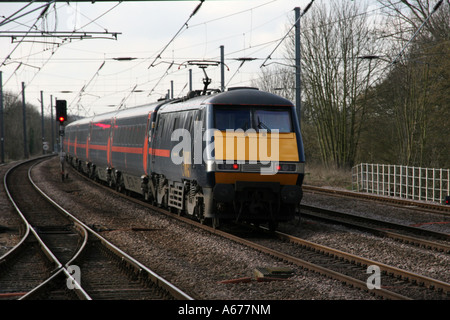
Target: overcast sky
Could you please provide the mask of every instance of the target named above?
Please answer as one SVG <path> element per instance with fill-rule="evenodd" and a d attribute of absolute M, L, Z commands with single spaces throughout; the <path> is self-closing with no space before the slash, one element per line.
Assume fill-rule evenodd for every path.
<path fill-rule="evenodd" d="M 262 63 L 276 47 L 291 25 L 296 7 L 304 8 L 311 0 L 206 0 L 196 14 L 190 18 L 187 28 L 183 26 L 201 1 L 137 1 L 84 3 L 80 2 L 58 2 L 50 7 L 43 18 L 37 20 L 43 9 L 29 12 L 45 4 L 36 3 L 24 8 L 28 3 L 0 3 L 0 35 L 4 36 L 11 32 L 21 31 L 22 35 L 29 31 L 80 31 L 110 39 L 63 40 L 56 37 L 25 38 L 19 37 L 14 41 L 9 37 L 0 37 L 0 59 L 4 91 L 20 94 L 23 81 L 26 87 L 26 101 L 39 106 L 40 92 L 43 90 L 45 110 L 49 113 L 50 97 L 67 100 L 70 114 L 90 115 L 116 110 L 120 105 L 124 108 L 155 101 L 166 94 L 173 80 L 175 98 L 188 92 L 189 67 L 193 71 L 194 89 L 202 89 L 203 71 L 196 66 L 186 66 L 188 60 L 220 60 L 220 45 L 224 46 L 225 62 L 229 69 L 225 71 L 225 82 L 226 86 L 251 86 L 251 80 L 259 77 Z M 220 88 L 220 67 L 212 66 L 205 69 L 212 80 L 211 88 Z M 273 54 L 271 62 L 277 62 L 283 55 L 282 44 Z M 251 58 L 256 60 L 246 62 L 240 67 L 239 58 Z M 15 13 L 14 18 L 25 13 L 23 17 L 9 21 L 5 19 Z M 118 58 L 134 58 L 130 61 L 118 61 Z M 316 1 L 313 5 L 319 5 L 321 1 Z M 175 39 L 170 40 L 182 29 Z M 114 32 L 120 33 L 115 37 Z"/>

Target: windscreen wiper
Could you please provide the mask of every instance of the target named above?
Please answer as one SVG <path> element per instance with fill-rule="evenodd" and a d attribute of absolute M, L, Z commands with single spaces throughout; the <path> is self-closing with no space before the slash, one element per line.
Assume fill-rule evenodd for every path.
<path fill-rule="evenodd" d="M 257 124 L 258 129 L 259 129 L 263 128 L 268 130 L 268 132 L 271 132 L 271 129 L 265 124 L 261 121 L 260 120 L 259 116 L 258 118 L 258 126 Z"/>

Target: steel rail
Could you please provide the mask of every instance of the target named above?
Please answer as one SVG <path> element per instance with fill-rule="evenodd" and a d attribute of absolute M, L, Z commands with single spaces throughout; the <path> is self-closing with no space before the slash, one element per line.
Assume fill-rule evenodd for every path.
<path fill-rule="evenodd" d="M 97 185 L 132 202 L 142 205 L 162 214 L 173 218 L 209 232 L 262 252 L 270 255 L 278 259 L 289 262 L 308 270 L 312 270 L 320 273 L 321 274 L 344 282 L 359 289 L 367 291 L 367 284 L 362 281 L 323 267 L 269 248 L 220 230 L 179 215 L 168 211 L 164 209 L 153 206 L 151 204 L 143 202 L 106 187 L 79 174 L 84 178 Z M 383 289 L 377 289 L 373 293 L 386 299 L 401 300 L 409 300 L 409 298 L 399 294 Z"/>
<path fill-rule="evenodd" d="M 323 220 L 329 223 L 334 223 L 339 224 L 381 236 L 383 236 L 408 243 L 419 245 L 423 247 L 428 248 L 447 253 L 450 253 L 450 245 L 404 235 L 396 232 L 388 231 L 388 229 L 398 229 L 414 233 L 419 233 L 445 240 L 450 240 L 450 235 L 443 233 L 428 230 L 415 227 L 398 224 L 369 218 L 353 214 L 345 213 L 323 208 L 304 205 L 301 205 L 301 208 L 313 212 L 319 213 L 318 215 L 302 212 L 300 216 L 314 219 Z M 385 228 L 370 227 L 360 224 L 354 221 L 361 221 L 364 223 L 381 225 Z M 327 217 L 320 215 L 320 213 L 327 215 L 331 215 L 336 218 Z M 351 222 L 344 220 L 349 218 Z"/>
<path fill-rule="evenodd" d="M 8 198 L 19 215 L 26 229 L 25 233 L 20 242 L 0 258 L 0 263 L 5 260 L 19 250 L 30 237 L 34 237 L 38 242 L 40 248 L 54 266 L 54 269 L 51 276 L 36 287 L 23 295 L 18 299 L 21 300 L 26 299 L 33 294 L 40 290 L 62 272 L 66 275 L 66 277 L 75 283 L 76 281 L 46 245 L 28 221 L 18 206 L 11 194 L 7 180 L 12 171 L 16 169 L 20 166 L 35 161 L 42 161 L 51 156 L 47 155 L 21 162 L 8 169 L 4 176 L 4 187 Z M 90 300 L 90 298 L 82 288 L 78 285 L 76 285 L 77 294 L 80 299 Z M 33 183 L 31 179 L 31 170 L 35 164 L 28 169 L 28 176 L 31 182 Z"/>
<path fill-rule="evenodd" d="M 184 222 L 212 233 L 270 255 L 278 259 L 292 263 L 308 270 L 312 270 L 321 274 L 341 281 L 364 291 L 368 291 L 367 283 L 335 271 L 286 254 L 256 243 L 217 229 L 180 215 L 152 205 L 143 201 L 123 194 L 94 181 L 88 178 L 77 171 L 73 170 L 80 176 L 92 183 L 134 203 L 139 204 L 162 214 Z M 350 261 L 357 261 L 357 263 L 380 266 L 383 271 L 416 281 L 432 288 L 438 289 L 450 294 L 450 284 L 438 280 L 423 276 L 374 261 L 360 257 L 331 248 L 304 240 L 298 238 L 298 241 L 311 247 L 337 255 Z M 372 289 L 371 293 L 375 295 L 388 299 L 399 300 L 411 300 L 410 298 L 382 288 L 380 289 Z M 274 232 L 280 237 L 286 237 L 286 239 L 293 239 L 294 237 L 278 232 Z"/>
<path fill-rule="evenodd" d="M 152 282 L 168 291 L 175 299 L 182 300 L 193 300 L 193 298 L 171 283 L 166 280 L 132 257 L 114 245 L 70 213 L 61 206 L 48 195 L 32 181 L 34 188 L 49 202 L 59 211 L 77 224 L 81 226 L 101 242 L 103 246 L 104 246 L 112 252 L 121 257 L 123 261 L 127 263 L 134 268 L 135 271 L 139 274 L 147 274 Z M 75 257 L 65 266 L 69 266 L 69 263 L 76 259 Z"/>
<path fill-rule="evenodd" d="M 446 214 L 450 214 L 450 206 L 443 205 L 432 203 L 428 203 L 424 202 L 385 196 L 353 191 L 333 189 L 314 186 L 304 184 L 302 187 L 303 191 L 310 192 L 316 192 L 334 195 L 347 196 L 353 198 L 357 198 L 365 200 L 376 201 L 383 203 L 387 203 L 394 204 L 402 206 L 408 206 L 408 209 L 416 210 L 421 209 L 430 209 L 429 212 L 434 213 Z"/>
<path fill-rule="evenodd" d="M 352 254 L 344 252 L 339 250 L 315 243 L 280 232 L 276 231 L 275 233 L 278 238 L 311 248 L 320 251 L 337 256 L 341 258 L 346 259 L 357 264 L 368 265 L 378 265 L 382 271 L 399 277 L 425 285 L 430 288 L 441 290 L 448 295 L 450 294 L 450 284 L 439 280 L 428 277 L 411 272 L 391 266 L 375 261 Z"/>
<path fill-rule="evenodd" d="M 311 270 L 340 281 L 364 291 L 368 291 L 367 283 L 335 271 L 284 253 L 231 234 L 200 223 L 186 217 L 183 217 L 160 208 L 145 203 L 143 204 L 152 209 L 199 228 L 246 246 L 284 261 L 291 263 L 307 270 Z M 384 289 L 374 289 L 373 294 L 387 299 L 398 300 L 410 300 L 410 298 L 404 296 Z"/>
<path fill-rule="evenodd" d="M 16 169 L 20 166 L 29 162 L 36 161 L 36 159 L 32 159 L 19 163 L 8 169 L 4 176 L 4 187 L 8 198 L 14 207 L 14 208 L 19 215 L 25 227 L 25 234 L 16 246 L 15 246 L 9 251 L 0 258 L 0 262 L 4 260 L 8 255 L 12 254 L 16 251 L 23 245 L 30 235 L 34 236 L 37 240 L 44 253 L 55 265 L 57 269 L 62 267 L 61 263 L 58 260 L 43 242 L 27 220 L 24 215 L 19 208 L 17 204 L 13 198 L 9 189 L 7 180 L 12 171 Z M 40 158 L 45 158 L 49 156 L 45 156 Z"/>

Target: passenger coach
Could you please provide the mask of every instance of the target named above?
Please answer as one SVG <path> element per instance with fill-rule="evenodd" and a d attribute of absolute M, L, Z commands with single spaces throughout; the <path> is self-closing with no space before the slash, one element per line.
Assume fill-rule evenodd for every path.
<path fill-rule="evenodd" d="M 275 95 L 252 88 L 240 88 L 224 92 L 207 95 L 191 94 L 191 98 L 161 101 L 156 103 L 105 114 L 73 122 L 66 126 L 65 145 L 68 162 L 92 178 L 100 180 L 119 190 L 138 193 L 151 203 L 195 217 L 200 220 L 211 219 L 215 226 L 220 219 L 232 219 L 263 223 L 268 222 L 272 229 L 281 221 L 291 220 L 302 199 L 302 184 L 304 176 L 304 156 L 302 138 L 294 105 L 290 101 Z"/>

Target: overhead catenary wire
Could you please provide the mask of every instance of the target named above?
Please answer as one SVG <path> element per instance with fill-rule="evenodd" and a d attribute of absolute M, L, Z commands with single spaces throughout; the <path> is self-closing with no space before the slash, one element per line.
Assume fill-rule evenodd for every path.
<path fill-rule="evenodd" d="M 379 77 L 373 81 L 370 85 L 373 85 L 385 71 L 389 69 L 393 66 L 399 62 L 399 60 L 403 55 L 405 51 L 410 44 L 416 37 L 425 25 L 430 20 L 432 16 L 438 9 L 442 4 L 444 0 L 439 0 L 434 6 L 432 10 L 424 21 L 415 32 L 407 42 L 401 49 L 394 59 L 383 69 Z"/>
<path fill-rule="evenodd" d="M 95 22 L 113 10 L 123 2 L 124 1 L 119 1 L 118 3 L 103 13 L 97 17 L 93 19 L 88 18 L 86 15 L 82 15 L 85 17 L 89 19 L 90 21 L 84 25 L 73 31 L 75 31 L 80 30 L 84 28 L 93 23 L 94 23 L 102 28 L 106 31 L 108 30 L 102 26 L 101 26 Z"/>
<path fill-rule="evenodd" d="M 32 0 L 34 1 L 31 1 L 26 5 L 25 6 L 9 16 L 10 17 L 3 17 L 5 18 L 4 20 L 0 22 L 0 26 L 3 26 L 14 21 L 23 17 L 42 8 L 46 8 L 50 6 L 48 5 L 51 3 L 45 4 L 34 9 L 17 17 L 15 17 L 16 15 L 35 2 L 37 0 Z"/>
<path fill-rule="evenodd" d="M 168 68 L 167 68 L 165 72 L 160 78 L 155 85 L 150 91 L 148 95 L 149 96 L 153 93 L 155 89 L 163 79 L 169 72 L 169 71 L 173 65 L 174 63 L 172 60 L 172 64 L 171 62 Z"/>
<path fill-rule="evenodd" d="M 241 52 L 250 48 L 255 49 L 259 45 L 253 45 L 252 43 L 251 47 L 249 47 L 246 42 L 246 48 L 240 50 L 230 51 L 227 50 L 228 53 L 226 58 L 227 60 L 231 60 L 234 54 L 235 57 L 237 52 Z M 165 49 L 159 54 L 159 58 L 156 58 L 154 63 L 153 65 L 154 67 L 158 65 L 162 61 L 156 61 L 159 59 L 165 60 L 164 57 L 164 50 L 167 54 L 167 49 L 170 45 L 170 42 L 169 44 L 166 49 Z M 152 76 L 153 80 L 147 80 L 146 83 L 153 82 L 152 84 L 154 84 L 156 80 L 159 84 L 160 83 L 162 82 L 160 77 L 161 73 L 160 74 L 158 70 L 159 75 L 157 74 L 153 74 Z M 271 45 L 269 44 L 267 48 L 265 43 L 263 48 L 266 52 L 270 50 L 272 46 L 276 44 L 277 43 L 275 42 L 280 40 L 279 36 L 278 39 L 273 40 Z M 233 76 L 234 77 L 237 73 L 242 72 L 242 66 L 243 65 L 239 66 L 240 62 L 236 62 L 234 66 L 236 68 L 238 68 Z M 154 55 L 151 59 L 145 58 L 140 59 L 138 64 L 139 65 L 142 63 L 146 64 L 150 62 L 155 56 Z M 173 74 L 174 72 L 173 68 L 169 70 L 161 70 L 162 73 L 164 73 L 163 77 L 166 76 Z M 140 76 L 140 77 L 136 83 L 142 83 L 145 81 L 144 76 Z M 130 83 L 130 85 L 128 91 L 130 90 L 134 95 L 134 90 L 132 90 L 134 83 Z M 201 25 L 218 20 L 216 19 L 211 19 L 207 21 L 201 24 Z M 92 84 L 88 89 L 93 93 L 95 94 L 94 89 Z M 244 56 L 255 56 L 247 52 L 241 54 Z M 262 61 L 265 56 L 267 55 L 263 53 L 264 54 L 259 54 L 261 59 L 257 59 Z M 191 28 L 197 25 L 189 24 L 188 28 L 185 29 Z M 175 38 L 179 39 L 182 29 L 179 34 L 175 36 Z M 213 39 L 210 38 L 206 40 L 213 40 L 217 43 L 216 37 Z M 220 20 L 220 18 L 224 19 L 231 15 L 227 15 L 223 17 L 219 17 Z M 189 59 L 188 55 L 185 55 L 185 60 Z M 105 73 L 102 73 L 101 78 L 105 77 Z M 170 63 L 169 59 L 166 58 L 167 63 Z M 244 11 L 246 12 L 250 11 L 254 8 Z M 254 29 L 254 25 L 252 23 L 252 30 Z M 177 61 L 177 59 L 182 59 L 180 58 L 176 58 L 175 56 L 175 61 Z M 171 60 L 174 61 L 174 57 L 171 57 Z M 187 26 L 183 25 L 183 29 Z M 201 3 L 197 6 L 198 8 L 201 4 Z M 241 11 L 237 12 L 241 14 Z M 208 41 L 208 44 L 212 42 Z M 133 75 L 136 79 L 138 78 L 134 76 L 134 73 Z M 230 80 L 226 80 L 229 82 L 230 84 Z M 183 32 L 183 36 L 184 38 L 184 34 Z M 244 65 L 247 66 L 247 64 Z M 156 86 L 155 89 L 157 89 Z M 143 60 L 145 59 L 146 61 Z M 115 72 L 114 75 L 116 74 Z M 119 90 L 120 92 L 120 87 Z"/>
<path fill-rule="evenodd" d="M 286 38 L 290 33 L 291 31 L 295 26 L 298 20 L 308 11 L 312 4 L 313 4 L 314 0 L 311 0 L 310 2 L 302 12 L 297 20 L 292 25 L 288 31 L 281 40 L 272 51 L 269 55 L 264 61 L 261 66 L 262 67 L 264 67 L 267 60 L 271 59 L 272 54 L 276 51 L 281 44 Z"/>
<path fill-rule="evenodd" d="M 91 83 L 98 75 L 101 69 L 102 69 L 106 62 L 104 60 L 103 62 L 100 66 L 95 73 L 88 82 L 87 84 L 86 84 L 82 87 L 77 95 L 72 101 L 69 105 L 70 107 L 78 96 L 79 99 L 78 100 L 79 102 L 82 95 L 85 91 L 86 89 Z"/>
<path fill-rule="evenodd" d="M 226 87 L 228 86 L 231 81 L 234 77 L 239 71 L 244 64 L 245 62 L 249 61 L 253 61 L 257 59 L 258 58 L 239 58 L 234 60 L 241 61 L 241 62 L 239 66 L 236 70 L 235 73 L 231 76 L 226 85 Z"/>
<path fill-rule="evenodd" d="M 43 17 L 47 10 L 54 1 L 56 1 L 57 0 L 53 0 L 49 2 L 48 3 L 44 9 L 35 21 L 34 23 L 28 30 L 25 34 L 25 36 L 35 27 L 39 20 Z M 8 59 L 10 59 L 11 56 L 19 46 L 21 43 L 21 41 L 20 40 L 17 44 L 7 56 L 4 61 L 0 64 L 0 67 L 4 65 Z"/>
<path fill-rule="evenodd" d="M 253 8 L 251 9 L 237 12 L 237 13 L 225 16 L 220 18 L 209 20 L 205 22 L 194 25 L 190 25 L 189 28 L 192 28 L 198 26 L 203 25 L 207 23 L 212 22 L 231 16 L 233 16 L 240 13 L 253 10 Z M 162 79 L 168 75 L 172 74 L 173 73 L 168 70 L 166 70 L 162 76 L 162 77 L 157 79 L 157 85 L 150 91 L 152 92 L 154 91 L 159 83 L 161 83 Z M 251 48 L 256 48 L 259 46 L 263 46 L 265 47 L 275 42 L 280 40 L 281 39 L 277 39 L 257 45 L 252 45 Z M 232 52 L 230 52 L 226 55 L 229 56 L 235 54 L 239 52 L 245 51 L 247 48 L 242 49 Z M 159 58 L 164 60 L 162 53 L 160 53 L 154 62 Z M 240 66 L 233 76 L 234 77 L 242 66 Z M 161 63 L 153 63 L 154 67 Z M 373 11 L 380 10 L 380 8 L 376 8 L 378 9 L 372 10 Z M 172 56 L 172 61 L 174 61 L 173 58 Z M 164 62 L 167 63 L 171 63 L 169 62 Z M 147 83 L 150 82 L 149 80 Z M 164 48 L 163 51 L 165 50 Z M 182 58 L 177 58 L 180 59 Z M 264 59 L 259 59 L 262 60 Z M 228 83 L 230 82 L 229 80 Z"/>
<path fill-rule="evenodd" d="M 69 30 L 69 32 L 65 32 L 61 33 L 56 31 L 31 31 L 39 29 L 36 26 L 40 19 L 45 19 L 45 17 L 48 13 L 50 6 L 56 4 L 56 0 L 49 1 L 47 3 L 17 17 L 15 16 L 36 1 L 32 0 L 29 4 L 3 20 L 0 25 L 1 26 L 13 21 L 19 24 L 16 20 L 40 9 L 42 9 L 38 17 L 33 24 L 26 32 L 19 32 L 9 31 L 11 34 L 16 33 L 18 34 L 13 36 L 22 38 L 8 55 L 0 67 L 6 65 L 11 56 L 21 43 L 28 42 L 24 39 L 29 36 L 33 38 L 37 36 L 45 37 L 60 37 L 62 36 L 66 38 L 62 43 L 53 43 L 53 48 L 50 55 L 40 67 L 36 67 L 22 62 L 18 62 L 18 66 L 3 85 L 7 84 L 21 66 L 30 66 L 38 69 L 38 70 L 27 84 L 28 85 L 35 79 L 38 74 L 52 58 L 58 48 L 63 45 L 65 40 L 73 35 L 81 39 L 86 38 L 91 38 L 91 35 L 85 33 L 77 32 L 77 30 L 72 31 L 72 35 Z M 119 2 L 119 3 L 98 17 L 82 27 L 83 28 L 95 21 L 118 6 L 122 1 Z M 117 33 L 111 33 L 117 40 Z M 40 43 L 40 41 L 29 41 L 33 43 Z M 91 34 L 100 34 L 100 32 L 94 32 Z M 49 42 L 41 42 L 47 44 Z M 45 49 L 42 51 L 46 51 L 49 49 Z M 109 34 L 107 30 L 105 33 Z M 56 15 L 56 9 L 55 11 L 55 17 Z"/>
<path fill-rule="evenodd" d="M 276 46 L 265 60 L 261 66 L 260 65 L 261 68 L 269 65 L 270 64 L 266 64 L 267 60 L 272 59 L 273 54 L 278 48 L 285 39 L 291 32 L 293 28 L 294 28 L 297 21 L 295 21 L 292 25 L 288 31 L 280 40 Z M 373 12 L 377 11 L 393 6 L 402 2 L 402 0 L 400 0 L 396 2 L 388 5 L 384 5 L 381 7 L 376 8 L 372 10 L 355 15 L 348 18 L 354 18 L 360 16 L 366 15 Z M 309 10 L 314 1 L 315 0 L 311 0 L 311 2 L 306 6 L 304 11 L 300 15 L 299 19 L 301 19 L 304 14 Z M 329 23 L 318 26 L 319 27 L 321 27 L 336 23 L 340 21 L 341 20 L 337 20 Z"/>
<path fill-rule="evenodd" d="M 194 15 L 198 12 L 202 5 L 205 0 L 200 0 L 200 2 L 191 14 L 187 20 L 172 38 L 155 58 L 148 68 L 148 69 L 154 66 L 154 63 L 159 59 L 160 59 L 162 54 L 167 48 L 176 38 L 181 32 L 184 28 L 188 26 L 188 23 Z"/>
<path fill-rule="evenodd" d="M 391 66 L 394 64 L 396 64 L 403 54 L 406 49 L 409 45 L 415 38 L 421 30 L 430 19 L 435 12 L 436 12 L 443 2 L 443 0 L 439 0 L 434 6 L 432 11 L 425 20 L 420 26 L 409 40 L 405 45 L 394 59 L 389 66 Z"/>

